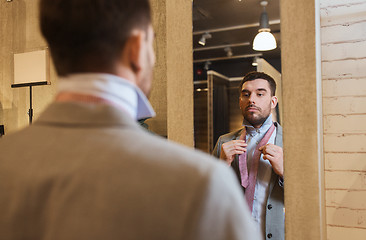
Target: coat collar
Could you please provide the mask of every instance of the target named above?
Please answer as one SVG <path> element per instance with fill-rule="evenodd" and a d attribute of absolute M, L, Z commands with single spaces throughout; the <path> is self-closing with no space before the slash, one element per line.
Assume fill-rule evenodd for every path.
<path fill-rule="evenodd" d="M 94 104 L 67 102 L 55 102 L 50 105 L 47 108 L 34 123 L 36 125 L 54 125 L 87 127 L 100 126 L 125 126 L 134 127 L 138 128 L 138 125 L 130 116 L 114 106 L 105 104 Z"/>
<path fill-rule="evenodd" d="M 278 122 L 274 122 L 274 124 L 276 128 L 276 134 L 275 141 L 275 145 L 282 147 L 283 147 L 283 137 L 282 128 Z M 236 132 L 236 134 L 234 134 L 234 138 L 232 139 L 238 140 L 241 134 L 244 129 L 244 128 L 241 129 Z"/>

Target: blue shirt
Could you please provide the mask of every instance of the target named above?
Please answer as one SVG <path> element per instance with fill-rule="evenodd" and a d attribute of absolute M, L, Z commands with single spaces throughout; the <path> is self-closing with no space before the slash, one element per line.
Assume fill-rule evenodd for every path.
<path fill-rule="evenodd" d="M 135 120 L 149 118 L 155 116 L 155 113 L 147 98 L 138 87 L 127 80 L 115 75 L 100 73 L 83 73 L 81 74 L 72 74 L 59 79 L 58 86 L 58 92 L 67 92 L 88 95 L 98 97 L 107 100 L 123 109 Z"/>
<path fill-rule="evenodd" d="M 266 207 L 267 201 L 269 194 L 269 184 L 271 179 L 272 171 L 272 167 L 269 161 L 263 159 L 263 154 L 261 154 L 259 163 L 255 189 L 254 196 L 252 214 L 253 219 L 257 222 L 258 230 L 265 233 L 265 221 Z M 254 152 L 257 146 L 266 133 L 269 129 L 273 123 L 272 118 L 272 113 L 263 124 L 260 128 L 256 129 L 249 123 L 244 119 L 243 124 L 246 128 L 246 141 L 248 145 L 247 148 L 247 163 L 248 170 L 249 172 Z M 275 129 L 270 138 L 268 142 L 273 144 L 275 143 L 276 129 Z"/>

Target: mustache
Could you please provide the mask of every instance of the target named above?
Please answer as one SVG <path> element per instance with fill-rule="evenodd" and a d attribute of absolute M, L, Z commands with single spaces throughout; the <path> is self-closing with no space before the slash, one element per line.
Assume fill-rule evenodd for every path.
<path fill-rule="evenodd" d="M 256 106 L 257 105 L 251 104 L 249 105 L 244 109 L 247 110 L 250 108 L 256 108 L 257 110 L 261 110 L 261 108 Z"/>

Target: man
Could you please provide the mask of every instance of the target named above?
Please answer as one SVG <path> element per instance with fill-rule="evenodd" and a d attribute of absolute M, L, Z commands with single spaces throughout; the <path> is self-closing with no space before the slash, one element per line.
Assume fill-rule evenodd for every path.
<path fill-rule="evenodd" d="M 255 231 L 235 177 L 224 165 L 214 161 L 211 157 L 167 141 L 148 133 L 138 125 L 137 120 L 153 116 L 153 111 L 146 98 L 150 91 L 152 71 L 155 59 L 153 48 L 154 35 L 150 18 L 150 8 L 148 0 L 40 0 L 40 20 L 41 30 L 49 46 L 59 78 L 57 98 L 37 120 L 33 125 L 2 139 L 0 143 L 0 239 L 92 239 L 260 239 L 260 235 Z"/>
<path fill-rule="evenodd" d="M 250 72 L 244 77 L 239 86 L 240 94 L 239 103 L 244 119 L 242 129 L 223 135 L 219 138 L 213 151 L 213 154 L 224 161 L 233 168 L 243 188 L 247 202 L 252 213 L 254 219 L 266 238 L 276 239 L 284 239 L 284 204 L 283 171 L 282 127 L 276 122 L 272 123 L 272 117 L 271 110 L 275 108 L 277 104 L 277 97 L 275 96 L 276 84 L 272 77 L 262 72 Z"/>

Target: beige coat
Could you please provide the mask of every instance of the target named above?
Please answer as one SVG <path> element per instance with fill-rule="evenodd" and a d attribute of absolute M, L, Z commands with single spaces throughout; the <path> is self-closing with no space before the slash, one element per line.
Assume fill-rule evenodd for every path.
<path fill-rule="evenodd" d="M 111 106 L 68 103 L 53 103 L 33 125 L 14 134 L 3 137 L 0 141 L 0 239 L 47 239 L 51 240 L 136 239 L 211 239 L 259 239 L 248 213 L 241 190 L 231 169 L 207 155 L 178 145 L 148 133 L 122 112 Z"/>

